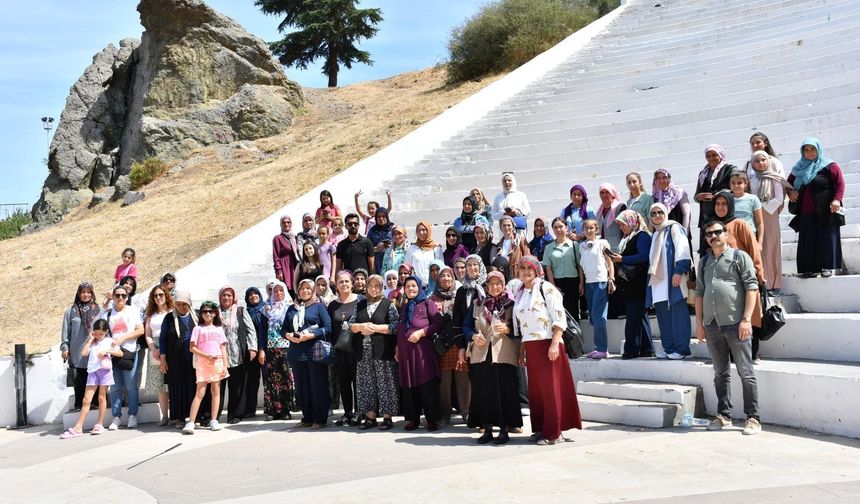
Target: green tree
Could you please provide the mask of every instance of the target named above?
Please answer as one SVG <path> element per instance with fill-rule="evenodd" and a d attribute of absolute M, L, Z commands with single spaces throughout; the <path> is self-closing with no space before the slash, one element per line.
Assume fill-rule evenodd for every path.
<path fill-rule="evenodd" d="M 297 31 L 287 32 L 282 40 L 270 44 L 272 50 L 282 64 L 304 69 L 315 60 L 322 58 L 325 62 L 321 72 L 328 77 L 328 87 L 336 87 L 340 64 L 350 69 L 353 63 L 373 64 L 369 53 L 358 49 L 355 44 L 360 40 L 373 37 L 378 31 L 376 25 L 382 21 L 382 12 L 379 8 L 357 9 L 358 0 L 255 0 L 255 4 L 267 15 L 285 15 L 277 30 L 282 34 L 291 27 L 295 27 Z"/>

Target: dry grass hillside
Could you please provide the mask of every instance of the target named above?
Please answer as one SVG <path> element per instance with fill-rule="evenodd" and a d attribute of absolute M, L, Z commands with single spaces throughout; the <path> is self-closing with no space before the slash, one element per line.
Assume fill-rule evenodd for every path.
<path fill-rule="evenodd" d="M 140 286 L 152 285 L 166 271 L 174 271 L 228 240 L 320 182 L 391 143 L 496 79 L 492 78 L 453 87 L 445 86 L 445 68 L 434 68 L 334 89 L 305 89 L 306 105 L 287 134 L 235 145 L 212 147 L 193 153 L 169 175 L 145 187 L 146 200 L 123 209 L 119 203 L 104 204 L 94 209 L 81 208 L 68 215 L 64 222 L 42 232 L 0 242 L 0 280 L 4 293 L 0 306 L 0 354 L 10 354 L 14 343 L 27 342 L 29 352 L 41 352 L 58 342 L 63 312 L 71 305 L 77 285 L 84 280 L 92 281 L 100 294 L 111 287 L 113 274 L 123 248 L 129 246 L 136 250 Z"/>

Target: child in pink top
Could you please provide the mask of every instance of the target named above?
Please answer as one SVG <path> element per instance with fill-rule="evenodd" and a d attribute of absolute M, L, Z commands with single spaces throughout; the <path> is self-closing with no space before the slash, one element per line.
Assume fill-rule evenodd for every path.
<path fill-rule="evenodd" d="M 316 211 L 315 216 L 315 220 L 318 225 L 331 228 L 334 217 L 343 217 L 343 214 L 339 207 L 333 203 L 333 198 L 331 193 L 327 190 L 322 190 L 320 194 L 320 206 Z"/>
<path fill-rule="evenodd" d="M 191 405 L 190 414 L 183 429 L 185 434 L 193 434 L 195 427 L 194 421 L 206 391 L 206 386 L 210 385 L 211 397 L 211 416 L 210 429 L 214 431 L 221 430 L 221 426 L 217 419 L 220 406 L 220 381 L 228 376 L 227 365 L 227 340 L 222 325 L 217 304 L 212 301 L 204 301 L 201 305 L 198 313 L 199 317 L 199 324 L 193 330 L 190 339 L 190 350 L 194 356 L 193 361 L 196 372 L 197 384 L 196 393 Z"/>
<path fill-rule="evenodd" d="M 130 276 L 137 280 L 138 272 L 135 263 L 135 251 L 131 248 L 125 248 L 122 253 L 122 263 L 118 265 L 115 271 L 115 284 L 119 284 L 121 279 L 126 276 Z"/>

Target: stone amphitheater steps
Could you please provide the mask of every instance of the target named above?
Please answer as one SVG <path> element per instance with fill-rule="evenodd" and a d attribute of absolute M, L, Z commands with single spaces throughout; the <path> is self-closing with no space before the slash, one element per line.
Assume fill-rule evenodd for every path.
<path fill-rule="evenodd" d="M 586 421 L 608 423 L 615 423 L 655 428 L 673 427 L 679 423 L 683 415 L 688 413 L 694 416 L 705 416 L 702 392 L 697 386 L 678 385 L 638 380 L 608 380 L 578 381 L 576 385 L 581 415 Z"/>

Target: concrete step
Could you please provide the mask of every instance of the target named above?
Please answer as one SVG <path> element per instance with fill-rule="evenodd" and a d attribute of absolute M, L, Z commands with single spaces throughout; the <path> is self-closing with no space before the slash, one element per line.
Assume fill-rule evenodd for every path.
<path fill-rule="evenodd" d="M 676 404 L 680 406 L 679 418 L 686 413 L 700 416 L 704 415 L 704 405 L 699 388 L 695 386 L 662 383 L 634 380 L 621 380 L 608 379 L 593 381 L 578 381 L 576 387 L 578 395 L 583 395 L 644 402 Z"/>
<path fill-rule="evenodd" d="M 797 277 L 783 277 L 783 292 L 797 295 L 800 306 L 806 312 L 841 313 L 860 313 L 860 276 L 854 275 L 845 275 L 826 278 L 821 277 L 804 279 Z M 860 334 L 856 330 L 854 334 Z"/>
<path fill-rule="evenodd" d="M 637 426 L 653 428 L 662 428 L 671 427 L 678 424 L 682 415 L 680 405 L 657 402 L 647 402 L 585 395 L 577 393 L 577 396 L 581 415 L 583 420 L 594 422 Z"/>

